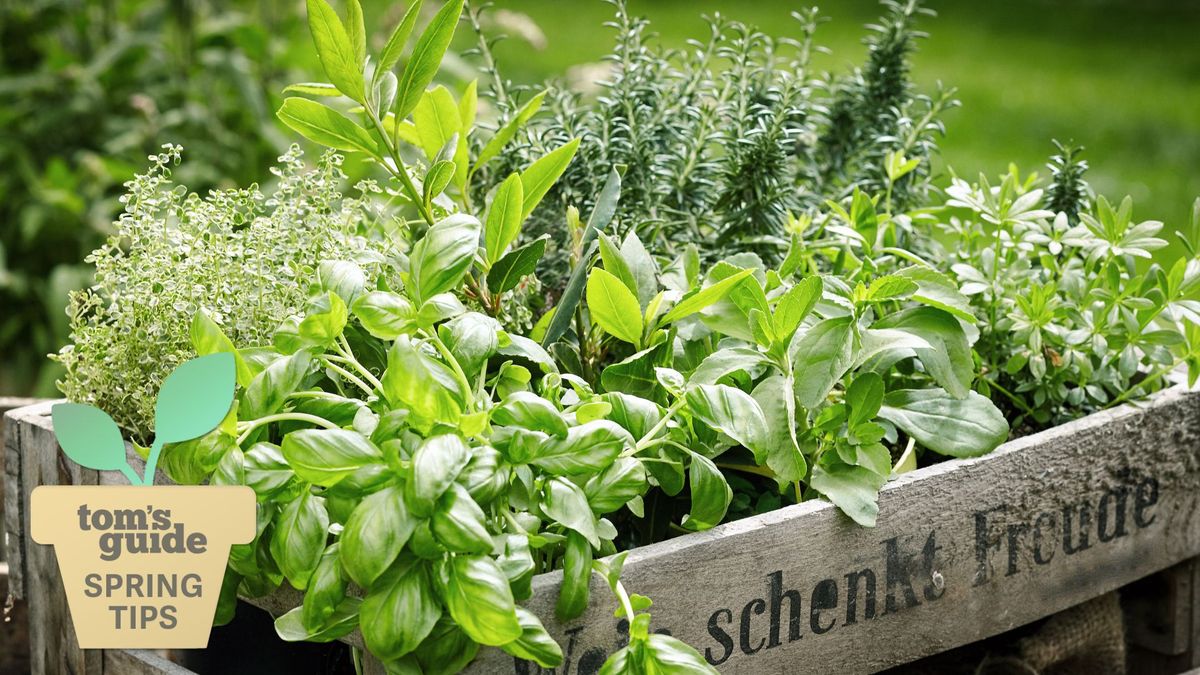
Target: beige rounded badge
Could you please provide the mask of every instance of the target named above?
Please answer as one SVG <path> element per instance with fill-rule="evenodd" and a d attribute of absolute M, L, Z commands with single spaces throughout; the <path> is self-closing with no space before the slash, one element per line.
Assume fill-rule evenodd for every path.
<path fill-rule="evenodd" d="M 162 446 L 201 437 L 218 427 L 231 411 L 236 367 L 231 354 L 213 354 L 184 363 L 164 381 L 155 410 L 155 439 L 147 454 L 145 474 L 140 477 L 128 463 L 119 428 L 103 411 L 83 404 L 62 403 L 51 409 L 55 434 L 65 454 L 81 465 L 101 471 L 120 471 L 130 479 L 131 486 L 41 486 L 31 492 L 30 533 L 37 544 L 53 545 L 79 644 L 83 648 L 199 648 L 206 647 L 231 547 L 252 541 L 256 528 L 256 497 L 247 486 L 152 486 Z"/>

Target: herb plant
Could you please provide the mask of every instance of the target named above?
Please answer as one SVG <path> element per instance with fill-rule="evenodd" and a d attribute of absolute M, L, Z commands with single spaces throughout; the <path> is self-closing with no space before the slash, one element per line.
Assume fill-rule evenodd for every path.
<path fill-rule="evenodd" d="M 203 307 L 239 345 L 268 343 L 281 317 L 303 308 L 307 295 L 306 285 L 322 259 L 358 260 L 375 275 L 386 241 L 372 234 L 376 217 L 361 199 L 342 196 L 340 161 L 334 154 L 323 157 L 315 169 L 305 169 L 299 150 L 294 148 L 279 159 L 277 188 L 267 196 L 256 188 L 218 190 L 203 198 L 172 181 L 170 167 L 180 162 L 180 148 L 169 145 L 151 159 L 151 168 L 128 183 L 123 212 L 106 244 L 86 258 L 95 266 L 94 286 L 71 295 L 69 312 L 72 342 L 53 357 L 66 369 L 59 386 L 68 399 L 101 407 L 139 443 L 149 442 L 156 394 L 168 372 L 194 355 L 187 334 L 192 316 Z"/>
<path fill-rule="evenodd" d="M 1147 395 L 1167 384 L 1169 373 L 1186 363 L 1192 383 L 1200 372 L 1197 292 L 1200 288 L 1200 264 L 1196 236 L 1200 222 L 1200 201 L 1195 210 L 1190 233 L 1176 233 L 1187 253 L 1166 267 L 1151 257 L 1169 243 L 1159 236 L 1164 224 L 1157 221 L 1136 221 L 1130 197 L 1115 205 L 1101 196 L 1093 202 L 1082 176 L 1086 167 L 1073 150 L 1060 147 L 1063 152 L 1051 161 L 1052 184 L 1045 191 L 1012 169 L 994 185 L 983 175 L 975 185 L 957 178 L 947 190 L 949 221 L 942 226 L 957 243 L 946 261 L 972 301 L 972 310 L 980 321 L 980 337 L 976 347 L 984 374 L 979 387 L 1009 410 L 1015 426 L 1040 429 Z"/>

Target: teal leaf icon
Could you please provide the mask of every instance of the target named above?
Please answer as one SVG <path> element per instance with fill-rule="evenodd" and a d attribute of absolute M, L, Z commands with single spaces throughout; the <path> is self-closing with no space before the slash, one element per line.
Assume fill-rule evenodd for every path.
<path fill-rule="evenodd" d="M 205 435 L 217 427 L 228 413 L 233 401 L 236 378 L 236 367 L 234 355 L 223 351 L 187 361 L 174 370 L 165 380 L 159 392 L 155 412 L 155 445 L 182 442 Z"/>
<path fill-rule="evenodd" d="M 51 413 L 55 436 L 64 453 L 73 461 L 85 467 L 102 471 L 121 471 L 135 484 L 140 481 L 126 461 L 126 453 L 120 430 L 112 419 L 103 411 L 90 405 L 74 403 L 61 403 L 52 406 Z"/>

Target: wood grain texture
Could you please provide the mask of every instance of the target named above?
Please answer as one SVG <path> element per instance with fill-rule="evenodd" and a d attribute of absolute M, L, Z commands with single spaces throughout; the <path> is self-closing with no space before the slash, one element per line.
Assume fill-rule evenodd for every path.
<path fill-rule="evenodd" d="M 171 661 L 157 653 L 149 650 L 103 650 L 103 672 L 108 675 L 195 675 L 192 671 Z"/>
<path fill-rule="evenodd" d="M 1139 407 L 1126 406 L 1008 443 L 984 458 L 943 462 L 896 478 L 881 491 L 878 528 L 859 528 L 827 502 L 809 502 L 632 551 L 623 576 L 626 589 L 654 598 L 652 630 L 666 630 L 697 647 L 724 673 L 872 672 L 994 635 L 1083 602 L 1200 553 L 1200 395 L 1177 388 L 1161 392 Z M 542 618 L 568 655 L 559 675 L 590 675 L 624 641 L 622 621 L 612 617 L 615 605 L 605 584 L 594 576 L 591 604 L 582 618 L 563 624 L 552 619 L 560 574 L 539 575 L 528 607 Z M 26 415 L 15 438 L 21 454 L 58 454 L 51 438 L 47 446 L 48 419 Z M 537 673 L 539 669 L 487 648 L 470 668 L 471 673 Z M 248 600 L 277 614 L 297 605 L 299 596 L 295 592 Z M 21 483 L 58 480 L 45 457 L 38 457 Z"/>
<path fill-rule="evenodd" d="M 1008 443 L 984 458 L 946 462 L 901 476 L 882 490 L 878 528 L 860 529 L 826 502 L 809 502 L 632 551 L 623 577 L 626 588 L 654 599 L 652 630 L 665 629 L 701 650 L 724 673 L 872 672 L 994 635 L 1078 604 L 1200 553 L 1197 489 L 1200 485 L 1200 396 L 1174 388 L 1159 394 L 1141 408 L 1125 407 Z M 552 620 L 559 574 L 536 578 L 534 596 L 527 606 L 541 617 L 569 656 L 560 673 L 588 675 L 625 639 L 609 591 L 593 576 L 591 605 L 581 619 L 564 624 Z M 482 652 L 469 673 L 535 673 L 539 670 L 492 649 Z M 1064 521 L 1071 536 L 1063 543 Z"/>
<path fill-rule="evenodd" d="M 7 446 L 4 442 L 4 414 L 11 410 L 37 403 L 40 399 L 15 397 L 6 397 L 0 396 L 0 561 L 6 560 L 6 530 L 3 526 L 5 509 L 9 506 L 5 496 L 9 473 L 6 460 Z M 15 476 L 15 462 L 11 470 Z M 16 494 L 8 500 L 16 501 Z"/>

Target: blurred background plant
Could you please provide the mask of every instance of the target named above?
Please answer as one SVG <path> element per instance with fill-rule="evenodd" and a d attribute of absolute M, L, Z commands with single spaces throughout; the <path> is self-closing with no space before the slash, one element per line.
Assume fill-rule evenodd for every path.
<path fill-rule="evenodd" d="M 305 33 L 303 3 L 290 0 L 29 0 L 0 2 L 0 286 L 0 393 L 55 395 L 54 380 L 62 372 L 44 357 L 66 341 L 66 293 L 89 282 L 82 258 L 110 234 L 122 187 L 166 141 L 183 145 L 188 157 L 173 177 L 196 190 L 260 182 L 290 137 L 273 118 L 279 90 L 293 69 L 313 72 L 316 62 Z M 1027 170 L 1043 167 L 1054 137 L 1087 146 L 1088 180 L 1097 193 L 1134 196 L 1139 218 L 1163 220 L 1169 229 L 1186 227 L 1200 180 L 1200 51 L 1192 47 L 1200 6 L 1195 0 L 1024 0 L 983 4 L 965 0 L 928 0 L 939 16 L 920 25 L 931 33 L 911 59 L 911 77 L 917 91 L 935 92 L 939 81 L 954 86 L 963 108 L 945 114 L 948 135 L 939 142 L 942 160 L 928 169 L 948 185 L 943 166 L 952 166 L 959 176 L 993 175 L 1012 161 Z M 502 73 L 522 85 L 559 77 L 587 95 L 607 72 L 599 63 L 612 48 L 613 33 L 600 26 L 613 16 L 612 6 L 598 0 L 573 0 L 568 13 L 560 0 L 500 0 L 487 18 L 487 32 L 511 36 L 494 48 Z M 707 32 L 701 15 L 719 13 L 783 38 L 800 39 L 803 25 L 787 17 L 802 5 L 783 0 L 631 0 L 631 15 L 647 17 L 664 48 L 684 48 L 687 39 Z M 868 61 L 862 26 L 881 14 L 877 0 L 848 0 L 821 7 L 822 23 L 809 70 L 841 72 Z M 389 0 L 365 0 L 367 13 L 391 26 L 404 7 Z M 460 30 L 455 46 L 460 54 L 475 42 L 470 30 Z M 1171 246 L 1155 253 L 1169 264 L 1182 250 Z M 367 26 L 373 42 L 387 38 L 382 28 Z M 347 161 L 346 173 L 357 178 L 362 172 Z"/>

